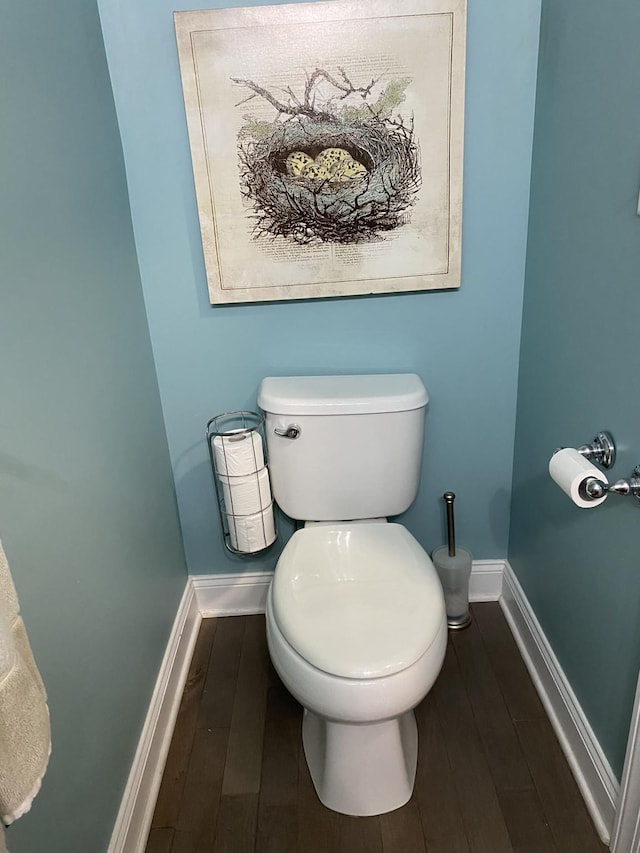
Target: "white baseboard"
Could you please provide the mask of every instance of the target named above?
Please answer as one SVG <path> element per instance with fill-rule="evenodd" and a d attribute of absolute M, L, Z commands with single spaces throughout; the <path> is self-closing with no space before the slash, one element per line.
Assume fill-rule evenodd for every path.
<path fill-rule="evenodd" d="M 501 605 L 523 658 L 549 717 L 600 837 L 605 844 L 609 843 L 619 792 L 619 784 L 581 707 L 510 565 L 505 562 Z"/>
<path fill-rule="evenodd" d="M 107 853 L 144 853 L 168 751 L 201 620 L 201 616 L 192 584 L 188 581 L 173 625 L 126 786 Z"/>
<path fill-rule="evenodd" d="M 216 616 L 239 615 L 247 615 L 265 612 L 267 595 L 273 572 L 253 572 L 255 573 L 207 575 L 190 575 L 189 580 L 194 589 L 200 613 L 203 618 Z"/>
<path fill-rule="evenodd" d="M 469 602 L 477 602 L 498 601 L 501 595 L 505 560 L 474 560 L 472 564 L 472 570 L 469 587 Z"/>
<path fill-rule="evenodd" d="M 638 680 L 623 771 L 620 796 L 612 836 L 610 848 L 613 853 L 639 853 L 640 849 L 640 679 Z"/>
<path fill-rule="evenodd" d="M 194 589 L 202 618 L 217 616 L 257 614 L 265 612 L 267 595 L 273 572 L 253 572 L 255 573 L 229 574 L 192 575 L 189 577 Z M 478 560 L 473 562 L 470 583 L 469 597 L 471 602 L 497 601 L 501 596 L 504 560 Z"/>

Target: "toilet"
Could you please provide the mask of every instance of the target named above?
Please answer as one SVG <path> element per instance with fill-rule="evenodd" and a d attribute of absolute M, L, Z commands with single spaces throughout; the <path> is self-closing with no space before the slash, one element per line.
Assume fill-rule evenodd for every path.
<path fill-rule="evenodd" d="M 272 662 L 283 683 L 303 707 L 303 749 L 318 797 L 326 807 L 346 815 L 371 816 L 402 807 L 412 795 L 417 759 L 417 729 L 413 709 L 429 691 L 442 668 L 447 640 L 446 612 L 441 584 L 429 556 L 404 526 L 386 520 L 402 514 L 416 498 L 419 480 L 428 392 L 416 374 L 268 377 L 262 381 L 257 402 L 264 412 L 273 496 L 283 512 L 305 525 L 295 531 L 281 553 L 268 594 L 266 610 L 267 643 Z"/>

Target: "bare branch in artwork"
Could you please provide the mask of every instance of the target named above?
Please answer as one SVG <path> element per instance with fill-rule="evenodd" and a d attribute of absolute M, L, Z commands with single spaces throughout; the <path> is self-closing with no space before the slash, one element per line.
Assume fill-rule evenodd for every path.
<path fill-rule="evenodd" d="M 256 97 L 258 96 L 255 92 L 247 97 L 240 101 L 235 104 L 236 107 L 244 104 L 250 101 Z"/>
<path fill-rule="evenodd" d="M 367 87 L 356 87 L 347 76 L 343 68 L 339 67 L 338 70 L 342 79 L 342 83 L 324 69 L 318 68 L 308 77 L 305 89 L 305 104 L 310 106 L 313 89 L 322 77 L 333 86 L 343 93 L 339 98 L 344 99 L 353 94 L 360 94 L 364 98 L 368 97 L 377 80 L 373 79 Z"/>
<path fill-rule="evenodd" d="M 306 115 L 313 117 L 317 114 L 313 109 L 305 105 L 293 106 L 290 104 L 286 104 L 274 97 L 274 95 L 266 89 L 251 80 L 236 78 L 232 78 L 233 82 L 239 85 L 244 86 L 252 90 L 255 94 L 259 95 L 269 102 L 278 112 L 293 116 L 300 115 Z"/>
<path fill-rule="evenodd" d="M 302 106 L 298 98 L 289 85 L 288 85 L 285 90 L 282 90 L 286 92 L 294 102 L 297 106 Z"/>
<path fill-rule="evenodd" d="M 352 95 L 360 95 L 373 118 L 377 113 L 369 106 L 367 99 L 370 95 L 379 78 L 373 79 L 367 86 L 355 86 L 341 66 L 338 70 L 340 79 L 323 68 L 317 68 L 307 76 L 302 102 L 295 94 L 289 85 L 282 91 L 289 96 L 290 102 L 285 102 L 279 99 L 269 90 L 249 79 L 231 78 L 235 84 L 249 88 L 254 93 L 239 103 L 241 104 L 258 95 L 262 97 L 276 109 L 278 113 L 293 116 L 303 115 L 312 118 L 330 118 L 330 113 L 316 107 L 316 87 L 323 79 L 342 94 L 334 96 L 339 100 L 343 100 Z"/>

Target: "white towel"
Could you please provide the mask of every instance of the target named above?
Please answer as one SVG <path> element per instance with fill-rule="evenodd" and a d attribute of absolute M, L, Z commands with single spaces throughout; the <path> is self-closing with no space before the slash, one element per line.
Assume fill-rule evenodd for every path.
<path fill-rule="evenodd" d="M 14 645 L 11 629 L 11 623 L 7 618 L 4 609 L 0 602 L 0 680 L 2 680 L 15 663 L 15 643 Z"/>
<path fill-rule="evenodd" d="M 9 568 L 8 562 L 0 540 L 0 609 L 10 624 L 19 612 L 19 606 L 18 599 Z"/>
<path fill-rule="evenodd" d="M 45 688 L 35 662 L 19 610 L 18 601 L 4 551 L 0 541 L 0 818 L 6 826 L 27 812 L 40 788 L 51 750 L 50 722 Z"/>

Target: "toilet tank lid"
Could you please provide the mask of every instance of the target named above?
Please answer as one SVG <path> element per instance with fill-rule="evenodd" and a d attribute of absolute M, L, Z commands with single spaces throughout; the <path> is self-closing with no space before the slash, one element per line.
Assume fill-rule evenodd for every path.
<path fill-rule="evenodd" d="M 418 374 L 401 374 L 298 376 L 268 377 L 262 380 L 258 396 L 258 405 L 265 411 L 273 414 L 294 415 L 361 414 L 408 411 L 425 407 L 428 401 L 428 393 Z"/>

